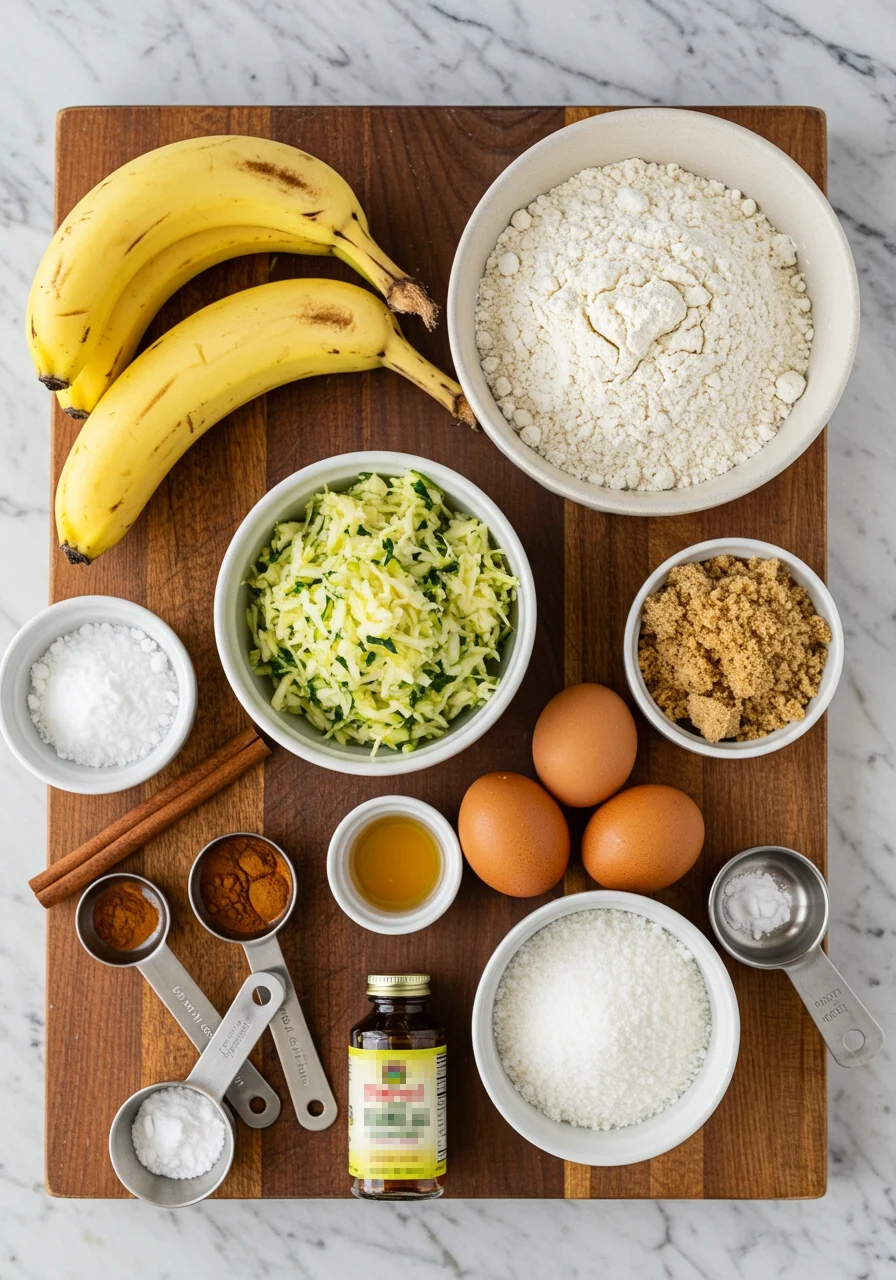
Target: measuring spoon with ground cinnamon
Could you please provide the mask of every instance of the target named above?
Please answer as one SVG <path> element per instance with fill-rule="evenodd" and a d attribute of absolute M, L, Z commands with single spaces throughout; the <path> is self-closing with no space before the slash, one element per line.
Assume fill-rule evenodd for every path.
<path fill-rule="evenodd" d="M 296 879 L 293 866 L 283 850 L 267 838 L 254 833 L 237 832 L 217 838 L 200 851 L 191 868 L 188 885 L 189 898 L 198 920 L 212 935 L 224 941 L 242 944 L 251 970 L 273 972 L 284 983 L 286 997 L 270 1026 L 298 1121 L 307 1130 L 321 1130 L 330 1126 L 337 1116 L 337 1106 L 312 1039 L 276 935 L 289 919 L 296 902 Z"/>

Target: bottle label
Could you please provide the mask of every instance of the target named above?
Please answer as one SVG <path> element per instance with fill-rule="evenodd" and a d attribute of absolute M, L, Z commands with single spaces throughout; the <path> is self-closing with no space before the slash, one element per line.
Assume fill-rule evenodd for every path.
<path fill-rule="evenodd" d="M 372 1050 L 349 1047 L 349 1173 L 358 1179 L 419 1180 L 438 1177 L 446 1172 L 446 1084 L 446 1047 L 417 1050 Z"/>

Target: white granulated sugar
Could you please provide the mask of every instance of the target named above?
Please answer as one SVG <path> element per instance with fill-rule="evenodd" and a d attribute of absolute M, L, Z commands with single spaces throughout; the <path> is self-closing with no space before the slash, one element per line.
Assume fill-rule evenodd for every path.
<path fill-rule="evenodd" d="M 88 624 L 55 640 L 31 669 L 31 689 L 27 701 L 32 720 L 42 739 L 54 747 L 59 758 L 92 767 L 124 766 L 141 759 L 157 746 L 170 729 L 179 701 L 177 679 L 167 654 L 143 630 L 110 623 Z"/>
<path fill-rule="evenodd" d="M 226 1135 L 225 1124 L 210 1100 L 196 1089 L 177 1086 L 159 1089 L 148 1096 L 140 1106 L 132 1126 L 132 1137 L 135 1153 L 140 1163 L 152 1173 L 174 1179 L 187 1179 L 201 1176 L 213 1167 L 223 1151 Z"/>
<path fill-rule="evenodd" d="M 723 898 L 723 908 L 726 919 L 734 929 L 750 934 L 757 941 L 791 920 L 792 898 L 788 889 L 778 884 L 772 875 L 766 872 L 745 872 L 731 879 L 725 886 Z"/>
<path fill-rule="evenodd" d="M 692 954 L 669 931 L 642 916 L 613 908 L 576 912 L 547 925 L 524 944 L 508 964 L 496 994 L 493 1022 L 496 1044 L 503 1067 L 520 1094 L 547 1117 L 579 1127 L 604 1130 L 637 1124 L 666 1109 L 692 1084 L 704 1060 L 711 1033 L 711 1011 L 704 979 Z"/>
<path fill-rule="evenodd" d="M 778 232 L 748 197 L 676 166 L 635 160 L 583 171 L 515 213 L 489 258 L 479 290 L 475 329 L 483 370 L 501 410 L 527 444 L 565 472 L 607 488 L 655 491 L 689 486 L 722 474 L 759 451 L 772 437 L 804 389 L 812 334 L 811 308 L 791 238 Z"/>

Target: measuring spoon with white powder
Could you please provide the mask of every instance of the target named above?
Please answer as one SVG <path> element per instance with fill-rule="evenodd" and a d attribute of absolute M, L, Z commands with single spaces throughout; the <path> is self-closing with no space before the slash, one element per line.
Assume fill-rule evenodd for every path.
<path fill-rule="evenodd" d="M 230 1169 L 235 1151 L 235 1129 L 230 1113 L 223 1103 L 224 1094 L 285 997 L 283 985 L 275 975 L 258 971 L 248 977 L 186 1080 L 154 1084 L 137 1091 L 118 1110 L 110 1129 L 109 1148 L 112 1165 L 122 1184 L 136 1197 L 158 1206 L 174 1208 L 185 1207 L 204 1199 L 220 1186 Z M 145 1101 L 166 1090 L 197 1094 L 198 1113 L 207 1116 L 209 1125 L 221 1131 L 222 1145 L 214 1163 L 196 1176 L 169 1176 L 153 1172 L 143 1164 L 138 1156 L 133 1133 L 135 1121 Z M 172 1135 L 162 1134 L 170 1142 Z"/>
<path fill-rule="evenodd" d="M 800 853 L 784 847 L 762 846 L 746 850 L 729 861 L 717 875 L 709 895 L 709 917 L 716 936 L 727 952 L 742 963 L 758 969 L 784 969 L 799 994 L 835 1060 L 843 1067 L 861 1066 L 880 1052 L 884 1039 L 881 1028 L 820 947 L 828 928 L 829 898 L 826 882 L 817 867 Z"/>
<path fill-rule="evenodd" d="M 141 973 L 197 1049 L 203 1051 L 220 1025 L 222 1017 L 166 943 L 171 917 L 167 900 L 159 888 L 148 879 L 129 873 L 113 873 L 97 880 L 81 895 L 76 914 L 76 929 L 79 940 L 89 954 L 101 963 L 117 968 L 134 967 Z M 108 944 L 98 935 L 94 923 L 94 907 L 105 891 L 116 884 L 130 884 L 138 886 L 158 912 L 158 925 L 145 942 L 131 950 L 121 950 Z M 266 1128 L 276 1120 L 281 1110 L 281 1102 L 275 1091 L 251 1063 L 246 1063 L 227 1089 L 227 1099 L 242 1120 L 251 1128 Z"/>

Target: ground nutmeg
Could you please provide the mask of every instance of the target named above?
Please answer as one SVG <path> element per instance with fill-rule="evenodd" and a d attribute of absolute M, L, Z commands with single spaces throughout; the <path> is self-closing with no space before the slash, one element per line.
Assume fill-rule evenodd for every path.
<path fill-rule="evenodd" d="M 200 875 L 200 893 L 204 906 L 218 928 L 237 934 L 253 934 L 266 931 L 284 912 L 289 902 L 292 887 L 290 873 L 284 860 L 272 846 L 260 838 L 239 835 L 215 843 L 202 860 Z"/>

